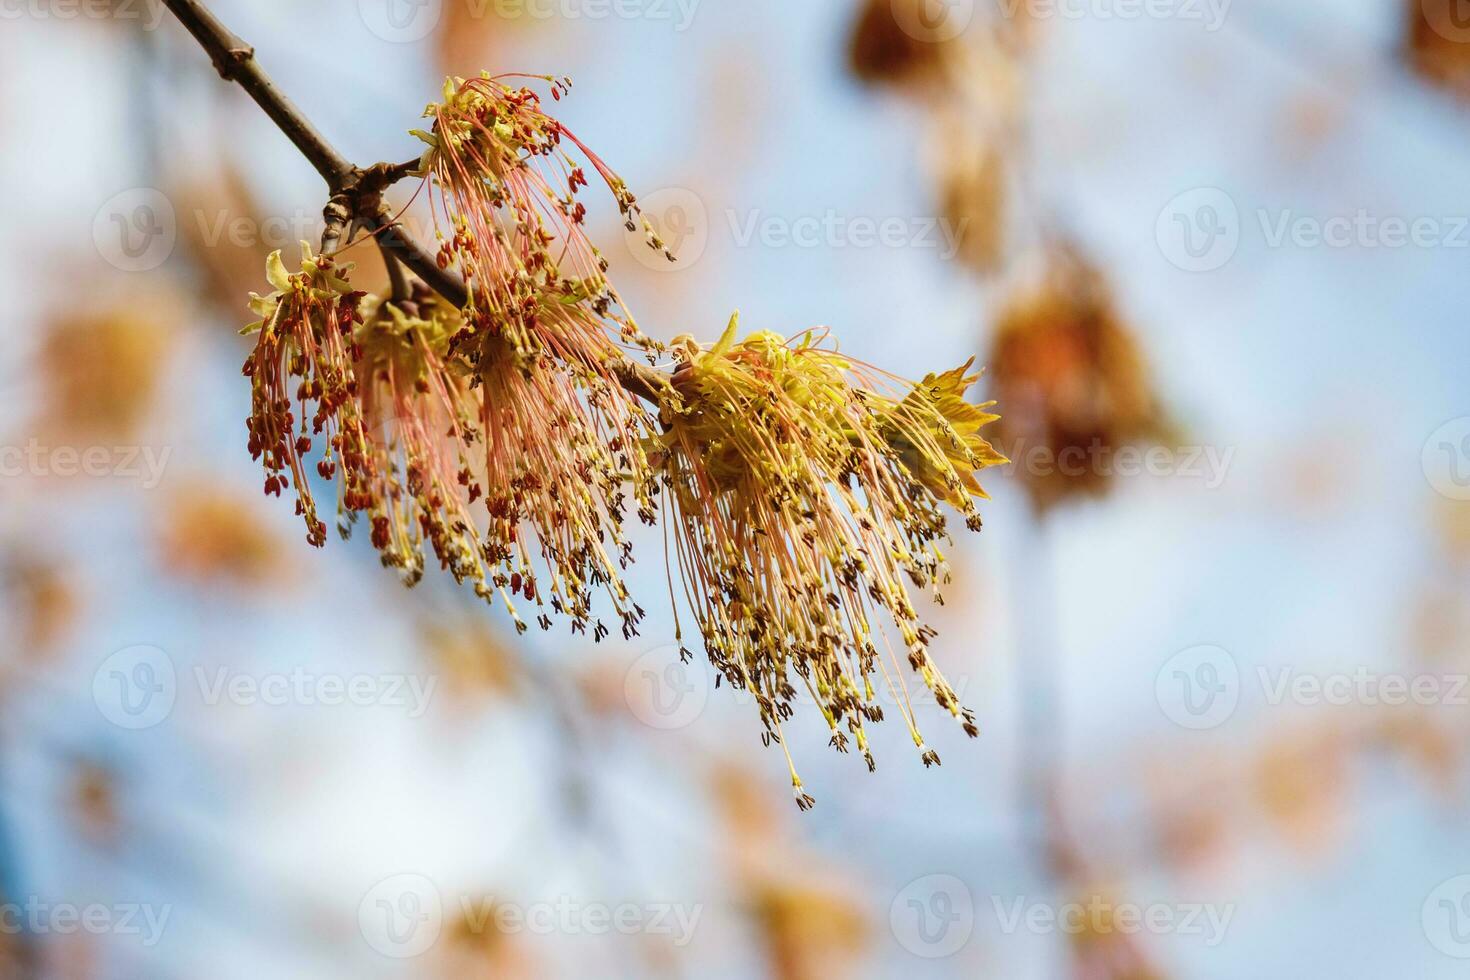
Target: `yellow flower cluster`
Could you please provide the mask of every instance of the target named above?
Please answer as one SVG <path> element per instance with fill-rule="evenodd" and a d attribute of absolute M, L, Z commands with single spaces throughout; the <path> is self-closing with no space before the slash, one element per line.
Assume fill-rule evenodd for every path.
<path fill-rule="evenodd" d="M 908 663 L 934 695 L 974 736 L 975 722 L 927 654 L 933 631 L 920 620 L 907 585 L 932 590 L 937 601 L 949 574 L 940 544 L 948 538 L 942 503 L 957 508 L 974 530 L 981 525 L 972 497 L 984 495 L 974 473 L 1005 461 L 980 433 L 996 417 L 962 399 L 977 377 L 964 368 L 928 378 L 899 397 L 883 393 L 896 383 L 824 346 L 812 331 L 791 340 L 763 331 L 737 342 L 738 316 L 717 343 L 706 350 L 688 338 L 674 345 L 680 363 L 660 417 L 667 431 L 649 447 L 677 515 L 673 561 L 708 654 L 729 682 L 755 696 L 769 739 L 776 741 L 801 687 L 820 705 L 838 751 L 848 750 L 849 735 L 872 768 L 865 722 L 882 720 L 875 677 L 893 696 L 927 765 L 939 762 L 920 734 L 881 616 L 895 626 Z"/>

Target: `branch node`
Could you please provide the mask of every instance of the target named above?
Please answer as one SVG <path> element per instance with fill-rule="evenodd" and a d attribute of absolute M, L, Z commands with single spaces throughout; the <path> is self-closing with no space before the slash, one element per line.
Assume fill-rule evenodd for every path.
<path fill-rule="evenodd" d="M 225 57 L 217 57 L 212 59 L 212 63 L 221 78 L 227 81 L 236 81 L 242 66 L 254 59 L 254 47 L 237 40 L 222 53 Z"/>

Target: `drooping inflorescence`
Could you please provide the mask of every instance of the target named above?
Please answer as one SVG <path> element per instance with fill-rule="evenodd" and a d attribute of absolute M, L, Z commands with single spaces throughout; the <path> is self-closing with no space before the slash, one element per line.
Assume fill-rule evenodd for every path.
<path fill-rule="evenodd" d="M 626 393 L 612 381 L 577 374 L 546 355 L 523 355 L 501 336 L 487 332 L 479 347 L 478 368 L 485 396 L 482 404 L 490 557 L 530 601 L 570 615 L 575 628 L 583 630 L 593 617 L 593 593 L 603 591 L 621 620 L 624 639 L 631 638 L 644 611 L 630 600 L 622 575 L 633 555 L 622 526 L 630 490 L 641 518 L 651 523 L 654 513 L 652 477 L 641 449 L 649 419 L 639 406 L 625 403 Z M 534 538 L 547 575 L 541 580 L 525 539 Z M 599 640 L 610 631 L 599 620 L 592 629 Z M 550 624 L 544 611 L 538 617 L 543 628 Z"/>
<path fill-rule="evenodd" d="M 250 307 L 261 319 L 244 328 L 243 333 L 259 333 L 255 348 L 242 369 L 252 380 L 252 409 L 248 423 L 251 457 L 261 459 L 266 473 L 265 494 L 279 496 L 289 483 L 297 491 L 297 512 L 306 523 L 309 542 L 319 547 L 326 543 L 326 525 L 318 516 L 302 459 L 319 437 L 326 445 L 317 469 L 322 478 L 332 478 L 348 454 L 343 448 L 363 442 L 361 405 L 353 364 L 356 358 L 353 333 L 360 318 L 361 292 L 356 294 L 330 256 L 315 257 L 309 244 L 303 242 L 300 272 L 288 273 L 278 250 L 267 261 L 267 278 L 276 291 L 266 296 L 252 294 Z M 345 493 L 358 491 L 358 471 L 348 465 L 342 473 Z M 314 407 L 308 423 L 308 405 Z"/>
<path fill-rule="evenodd" d="M 996 417 L 962 399 L 977 377 L 960 369 L 926 379 L 899 395 L 894 380 L 843 357 L 810 331 L 790 341 L 767 331 L 737 341 L 738 317 L 708 350 L 690 339 L 676 345 L 675 393 L 660 412 L 665 429 L 652 450 L 677 521 L 673 560 L 710 659 L 730 682 L 755 696 L 769 739 L 777 740 L 801 687 L 817 702 L 831 730 L 833 747 L 846 752 L 850 735 L 868 763 L 873 765 L 864 723 L 883 718 L 875 678 L 895 700 L 928 766 L 939 759 L 924 743 L 897 668 L 899 654 L 972 736 L 977 727 L 927 653 L 933 630 L 920 620 L 907 586 L 932 590 L 936 600 L 949 574 L 940 544 L 948 539 L 944 503 L 960 511 L 975 531 L 981 525 L 971 497 L 984 496 L 974 472 L 1004 462 L 979 432 Z M 897 631 L 901 649 L 891 649 L 885 619 Z"/>
<path fill-rule="evenodd" d="M 587 211 L 576 195 L 589 181 L 577 151 L 608 186 L 626 222 L 641 220 L 634 197 L 619 176 L 545 111 L 535 91 L 484 75 L 446 81 L 443 100 L 425 109 L 433 131 L 417 133 L 428 145 L 420 166 L 428 179 L 435 217 L 453 232 L 440 241 L 439 262 L 464 276 L 470 293 L 457 346 L 473 363 L 489 397 L 483 401 L 485 488 L 491 523 L 487 557 L 527 599 L 569 614 L 579 629 L 590 624 L 592 594 L 600 590 L 610 598 L 626 638 L 634 632 L 643 611 L 630 601 L 620 575 L 632 556 L 621 529 L 630 486 L 640 516 L 653 520 L 653 480 L 641 447 L 651 421 L 642 403 L 616 381 L 615 367 L 631 349 L 654 353 L 659 347 L 639 329 L 606 275 L 608 263 L 582 229 Z M 539 576 L 522 541 L 533 536 L 547 575 Z M 559 100 L 570 82 L 547 78 Z M 599 637 L 610 630 L 599 621 L 592 629 Z M 663 247 L 650 231 L 650 247 Z"/>
<path fill-rule="evenodd" d="M 426 542 L 443 567 L 459 581 L 471 581 L 481 593 L 488 589 L 482 542 L 470 506 L 481 491 L 474 481 L 474 450 L 479 401 L 471 393 L 472 373 L 467 361 L 450 353 L 451 340 L 463 326 L 458 310 L 423 290 L 407 301 L 382 301 L 369 296 L 357 335 L 359 385 L 365 423 L 362 442 L 350 447 L 365 476 L 358 496 L 343 499 L 344 534 L 360 512 L 368 515 L 372 543 L 387 567 L 400 569 L 407 584 L 413 585 L 423 576 Z"/>
<path fill-rule="evenodd" d="M 683 585 L 682 608 L 694 618 L 710 660 L 730 683 L 753 692 L 772 742 L 804 687 L 822 710 L 840 752 L 852 741 L 872 767 L 866 723 L 882 720 L 881 697 L 894 699 L 927 766 L 939 761 L 923 740 L 905 689 L 901 658 L 972 736 L 978 729 L 928 654 L 933 631 L 918 615 L 909 588 L 928 590 L 941 602 L 948 506 L 979 530 L 977 470 L 1004 462 L 980 431 L 996 417 L 963 398 L 978 377 L 968 366 L 909 384 L 843 357 L 815 331 L 788 340 L 767 331 L 737 340 L 738 319 L 711 348 L 687 339 L 674 343 L 674 374 L 660 385 L 627 385 L 629 354 L 663 352 L 635 324 L 607 277 L 607 262 L 586 237 L 577 189 L 589 183 L 568 142 L 599 172 L 631 228 L 643 220 L 626 185 L 542 108 L 534 92 L 483 76 L 446 83 L 420 163 L 442 234 L 437 260 L 462 275 L 467 287 L 459 308 L 417 284 L 385 299 L 353 290 L 348 266 L 303 247 L 300 271 L 289 273 L 277 252 L 267 263 L 273 294 L 252 299 L 259 338 L 244 371 L 253 378 L 251 450 L 266 466 L 268 494 L 293 487 L 313 545 L 326 542 L 304 459 L 317 449 L 317 476 L 338 485 L 338 526 L 344 537 L 364 517 L 382 561 L 414 585 L 432 558 L 486 600 L 503 602 L 520 630 L 524 603 L 544 630 L 558 613 L 599 640 L 610 633 L 597 608 L 608 603 L 626 640 L 644 617 L 623 579 L 633 551 L 623 525 L 630 509 L 650 525 L 662 514 L 674 529 L 669 558 Z M 792 768 L 799 804 L 810 805 Z M 645 221 L 649 247 L 664 248 Z M 548 79 L 558 99 L 566 83 Z"/>
<path fill-rule="evenodd" d="M 998 425 L 997 440 L 1018 459 L 1038 451 L 1053 465 L 1017 467 L 1017 475 L 1038 513 L 1081 498 L 1102 496 L 1113 486 L 1114 468 L 1104 462 L 1121 447 L 1169 441 L 1173 427 L 1156 392 L 1138 340 L 1121 313 L 1101 270 L 1074 245 L 1066 242 L 1048 250 L 1035 282 L 1026 282 L 1004 302 L 987 359 L 993 374 L 993 391 L 1007 406 L 1006 418 Z"/>
<path fill-rule="evenodd" d="M 549 355 L 520 352 L 495 331 L 467 335 L 462 312 L 420 288 L 409 301 L 388 301 L 350 291 L 341 269 L 324 277 L 322 260 L 307 258 L 311 270 L 291 277 L 275 254 L 270 275 L 287 289 L 256 301 L 269 319 L 258 325 L 262 336 L 245 369 L 258 379 L 251 424 L 252 450 L 264 445 L 270 493 L 294 485 L 312 544 L 324 544 L 327 524 L 319 518 L 302 460 L 319 432 L 329 436 L 316 472 L 324 479 L 338 478 L 338 526 L 344 538 L 363 515 L 384 565 L 399 569 L 409 586 L 422 579 L 427 554 L 489 601 L 498 596 L 523 630 L 517 599 L 569 615 L 578 630 L 593 623 L 593 590 L 605 590 L 629 637 L 642 615 L 620 578 L 632 555 L 620 525 L 630 491 L 644 520 L 653 520 L 652 477 L 627 485 L 641 467 L 648 415 L 624 410 L 607 382 L 566 371 Z M 341 358 L 323 367 L 298 351 L 329 349 L 325 337 L 338 340 Z M 274 395 L 292 375 L 302 376 L 294 402 Z M 332 297 L 310 299 L 312 282 L 325 283 Z M 311 415 L 312 427 L 296 430 L 294 420 Z M 599 621 L 592 628 L 599 639 L 611 631 Z M 308 316 L 285 313 L 312 302 Z M 624 422 L 614 428 L 602 424 L 613 413 Z M 551 619 L 543 610 L 537 620 L 547 629 Z"/>

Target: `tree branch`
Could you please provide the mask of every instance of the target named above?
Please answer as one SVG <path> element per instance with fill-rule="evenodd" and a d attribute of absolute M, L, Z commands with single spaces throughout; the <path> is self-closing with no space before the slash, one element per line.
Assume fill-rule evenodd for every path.
<path fill-rule="evenodd" d="M 411 298 L 411 290 L 405 270 L 396 253 L 385 247 L 378 245 L 381 252 L 390 281 L 390 300 L 395 303 L 401 303 Z"/>
<path fill-rule="evenodd" d="M 223 79 L 236 83 L 254 100 L 322 176 L 333 190 L 355 168 L 334 149 L 292 102 L 279 90 L 256 61 L 253 48 L 227 28 L 198 0 L 165 0 L 166 6 L 206 51 Z"/>
<path fill-rule="evenodd" d="M 221 77 L 242 87 L 329 184 L 333 195 L 324 212 L 323 252 L 332 251 L 354 220 L 372 229 L 380 247 L 393 254 L 424 283 L 455 306 L 465 306 L 469 293 L 462 279 L 452 271 L 440 268 L 437 257 L 401 231 L 381 199 L 382 191 L 418 170 L 419 159 L 397 164 L 378 163 L 366 168 L 356 167 L 338 153 L 266 74 L 254 57 L 254 49 L 220 22 L 200 0 L 164 0 L 166 6 L 208 53 Z M 661 392 L 668 392 L 671 382 L 660 372 L 624 356 L 605 366 L 621 385 L 631 393 L 658 406 Z"/>

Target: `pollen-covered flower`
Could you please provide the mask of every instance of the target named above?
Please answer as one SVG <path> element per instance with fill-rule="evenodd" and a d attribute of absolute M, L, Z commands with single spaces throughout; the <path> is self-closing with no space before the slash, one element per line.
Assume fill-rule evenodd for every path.
<path fill-rule="evenodd" d="M 575 629 L 585 629 L 592 619 L 593 593 L 604 590 L 630 636 L 643 612 L 630 601 L 620 574 L 632 557 L 621 527 L 630 483 L 642 518 L 653 520 L 652 481 L 641 447 L 648 430 L 644 412 L 630 410 L 624 392 L 597 375 L 571 372 L 549 354 L 523 351 L 495 329 L 468 336 L 461 312 L 423 292 L 408 304 L 383 303 L 365 321 L 358 334 L 371 494 L 365 499 L 348 501 L 350 509 L 371 512 L 374 542 L 388 564 L 406 569 L 412 582 L 421 575 L 425 537 L 443 566 L 487 600 L 499 595 L 520 630 L 527 628 L 516 606 L 521 599 L 540 608 L 539 625 L 550 628 L 545 608 L 571 616 Z M 598 621 L 593 632 L 599 640 L 610 631 Z M 482 510 L 470 508 L 483 498 Z"/>
<path fill-rule="evenodd" d="M 483 72 L 478 78 L 446 80 L 443 102 L 429 105 L 424 116 L 433 120 L 432 132 L 414 131 L 428 146 L 420 166 L 429 179 L 436 223 L 447 222 L 453 236 L 441 236 L 440 265 L 457 267 L 471 288 L 465 315 L 474 329 L 499 331 L 521 355 L 545 350 L 580 370 L 604 373 L 618 342 L 653 349 L 655 344 L 641 333 L 605 274 L 609 263 L 584 232 L 587 207 L 576 196 L 589 183 L 585 167 L 567 144 L 579 151 L 611 191 L 631 231 L 641 222 L 652 248 L 667 251 L 624 182 L 560 122 L 542 111 L 540 98 L 530 87 L 511 87 Z M 535 75 L 551 83 L 551 94 L 559 101 L 571 82 Z"/>
<path fill-rule="evenodd" d="M 473 365 L 476 381 L 489 395 L 482 400 L 483 471 L 490 521 L 483 543 L 495 584 L 514 614 L 514 595 L 572 617 L 575 629 L 590 625 L 592 594 L 607 593 L 629 636 L 643 612 L 629 600 L 620 574 L 631 558 L 621 527 L 630 487 L 641 518 L 653 520 L 653 481 L 642 449 L 651 421 L 646 408 L 616 380 L 627 346 L 652 352 L 658 346 L 640 332 L 606 276 L 607 262 L 584 232 L 586 209 L 576 195 L 589 182 L 578 152 L 607 184 L 630 228 L 642 220 L 651 248 L 664 249 L 624 182 L 558 121 L 542 111 L 538 94 L 484 75 L 446 81 L 444 101 L 427 108 L 433 131 L 417 133 L 429 146 L 421 165 L 430 182 L 436 221 L 448 221 L 454 235 L 440 243 L 439 262 L 462 273 L 470 290 L 454 348 Z M 547 78 L 559 100 L 569 83 Z M 599 639 L 610 630 L 598 621 L 593 632 Z M 550 625 L 544 610 L 537 621 Z"/>
<path fill-rule="evenodd" d="M 769 738 L 777 739 L 802 685 L 810 692 L 831 727 L 833 747 L 846 752 L 850 735 L 872 767 L 865 723 L 883 718 L 874 676 L 899 706 L 927 765 L 939 761 L 918 730 L 884 620 L 892 622 L 907 661 L 944 708 L 963 720 L 966 731 L 976 735 L 975 724 L 926 651 L 934 631 L 920 620 L 907 585 L 938 591 L 949 575 L 940 543 L 948 539 L 944 504 L 959 510 L 973 530 L 981 526 L 973 498 L 984 495 L 974 473 L 1004 461 L 980 433 L 995 417 L 962 397 L 977 378 L 964 367 L 904 388 L 880 372 L 848 360 L 810 331 L 789 341 L 766 331 L 736 342 L 737 317 L 717 344 L 705 350 L 691 340 L 674 343 L 679 365 L 660 417 L 666 430 L 650 448 L 678 519 L 672 557 L 708 654 L 727 680 L 756 697 Z M 792 769 L 799 804 L 810 803 Z"/>
<path fill-rule="evenodd" d="M 254 299 L 261 338 L 245 370 L 256 380 L 251 449 L 267 459 L 267 492 L 280 493 L 290 472 L 313 544 L 325 543 L 325 521 L 318 520 L 303 461 L 318 433 L 327 434 L 317 473 L 338 485 L 339 528 L 345 537 L 362 514 L 385 566 L 399 569 L 409 586 L 422 579 L 429 553 L 458 581 L 471 583 L 482 599 L 503 601 L 521 631 L 527 628 L 516 607 L 521 600 L 542 610 L 537 623 L 549 629 L 547 609 L 570 616 L 575 630 L 591 627 L 597 640 L 612 631 L 593 615 L 594 592 L 606 593 L 627 637 L 643 616 L 620 578 L 632 555 L 621 525 L 630 496 L 645 522 L 655 518 L 654 480 L 643 452 L 651 421 L 623 389 L 596 373 L 572 371 L 548 352 L 520 349 L 499 330 L 472 331 L 460 311 L 420 286 L 408 301 L 386 301 L 356 293 L 329 260 L 312 258 L 308 249 L 301 274 L 289 275 L 276 255 L 269 273 L 278 292 Z M 294 399 L 287 394 L 287 381 L 300 376 Z M 295 421 L 312 416 L 311 429 Z"/>
<path fill-rule="evenodd" d="M 478 417 L 478 399 L 470 395 L 469 363 L 450 356 L 451 339 L 464 327 L 457 310 L 422 293 L 401 304 L 387 303 L 354 290 L 346 278 L 351 266 L 339 268 L 330 257 L 315 257 L 304 242 L 301 272 L 290 274 L 277 252 L 270 257 L 267 274 L 277 292 L 252 298 L 252 308 L 264 319 L 244 329 L 260 335 L 244 370 L 253 380 L 250 449 L 267 467 L 266 493 L 279 495 L 290 478 L 313 545 L 326 543 L 326 523 L 318 517 L 304 460 L 321 438 L 317 475 L 337 483 L 338 530 L 346 537 L 361 514 L 368 517 L 372 542 L 385 566 L 400 569 L 408 585 L 416 583 L 423 575 L 426 545 L 458 581 L 472 580 L 483 592 L 487 576 L 480 541 L 468 508 L 479 488 L 472 485 L 469 449 Z"/>
<path fill-rule="evenodd" d="M 997 429 L 1001 444 L 1024 464 L 1034 450 L 1044 451 L 1046 465 L 1019 465 L 1017 472 L 1038 511 L 1081 496 L 1104 494 L 1110 488 L 1112 468 L 1105 462 L 1119 447 L 1166 438 L 1169 426 L 1152 388 L 1144 357 L 1134 336 L 1122 320 L 1100 272 L 1073 250 L 1062 248 L 1048 255 L 1044 278 L 1013 297 L 1000 316 L 988 362 L 993 380 L 992 393 L 1007 409 Z"/>
<path fill-rule="evenodd" d="M 265 493 L 278 496 L 290 485 L 296 489 L 298 514 L 304 518 L 309 543 L 319 547 L 326 543 L 326 525 L 318 517 L 303 460 L 317 438 L 324 439 L 325 449 L 317 468 L 323 478 L 332 479 L 340 462 L 345 465 L 344 479 L 348 496 L 361 491 L 355 457 L 345 449 L 364 443 L 353 363 L 356 357 L 353 334 L 360 317 L 361 293 L 354 292 L 344 276 L 351 268 L 339 269 L 330 256 L 315 257 L 309 245 L 303 241 L 300 271 L 292 275 L 286 268 L 278 251 L 269 256 L 267 276 L 275 291 L 267 296 L 252 294 L 251 309 L 262 318 L 241 332 L 258 334 L 256 346 L 244 364 L 243 373 L 252 379 L 252 409 L 248 423 L 251 457 L 261 459 L 266 472 Z M 315 406 L 309 422 L 307 406 Z"/>
<path fill-rule="evenodd" d="M 485 393 L 481 415 L 489 525 L 486 535 L 487 559 L 496 567 L 501 593 L 520 630 L 525 628 L 512 599 L 518 591 L 530 602 L 571 616 L 574 629 L 584 630 L 591 620 L 593 593 L 604 591 L 621 619 L 624 639 L 633 635 L 644 611 L 631 601 L 620 574 L 633 559 L 622 526 L 630 489 L 641 518 L 650 524 L 655 518 L 653 478 L 643 451 L 650 424 L 645 412 L 617 384 L 596 374 L 570 372 L 549 355 L 522 352 L 493 330 L 476 339 L 475 370 Z M 610 631 L 598 620 L 593 629 L 598 641 Z M 551 623 L 543 610 L 537 620 L 544 629 Z"/>
<path fill-rule="evenodd" d="M 420 288 L 411 300 L 396 302 L 368 298 L 354 339 L 358 358 L 354 366 L 363 422 L 345 444 L 349 469 L 359 476 L 351 488 L 345 488 L 341 506 L 348 526 L 362 513 L 368 516 L 372 544 L 379 552 L 384 566 L 399 569 L 408 585 L 417 584 L 424 572 L 426 546 L 456 581 L 473 583 L 480 594 L 488 596 L 490 585 L 481 542 L 470 507 L 481 494 L 472 448 L 477 436 L 479 398 L 472 391 L 471 365 L 450 352 L 452 339 L 464 328 L 458 311 Z"/>
<path fill-rule="evenodd" d="M 883 720 L 880 692 L 898 706 L 926 765 L 939 763 L 919 732 L 900 657 L 972 737 L 979 730 L 927 653 L 934 631 L 919 618 L 908 588 L 927 589 L 942 603 L 948 506 L 979 530 L 977 471 L 1005 462 L 981 433 L 996 417 L 963 397 L 979 378 L 965 366 L 911 385 L 843 357 L 811 330 L 790 341 L 767 331 L 737 341 L 738 317 L 714 347 L 679 343 L 673 380 L 652 381 L 630 368 L 627 349 L 661 350 L 637 329 L 606 277 L 607 263 L 581 230 L 586 213 L 575 192 L 589 181 L 563 141 L 574 143 L 607 183 L 632 229 L 641 216 L 625 184 L 541 108 L 537 95 L 484 75 L 446 84 L 421 163 L 436 213 L 455 233 L 440 243 L 439 262 L 460 272 L 468 288 L 458 309 L 419 286 L 383 301 L 352 288 L 347 268 L 303 245 L 300 272 L 289 273 L 276 252 L 267 265 L 274 294 L 253 297 L 258 343 L 244 370 L 253 380 L 250 450 L 266 465 L 268 494 L 294 485 L 312 544 L 325 542 L 303 461 L 321 439 L 318 475 L 337 484 L 339 527 L 345 536 L 364 513 L 384 564 L 401 570 L 409 585 L 421 579 L 429 556 L 485 599 L 503 601 L 519 629 L 527 629 L 517 603 L 534 604 L 542 629 L 556 612 L 599 641 L 611 632 L 593 608 L 600 592 L 630 638 L 644 615 L 621 578 L 633 555 L 623 525 L 630 505 L 647 524 L 663 510 L 675 518 L 672 552 L 708 655 L 726 680 L 755 694 L 769 740 L 778 740 L 802 685 L 821 707 L 839 752 L 855 746 L 873 768 L 865 724 Z M 796 801 L 812 806 L 792 765 Z M 639 397 L 657 403 L 662 432 Z M 664 247 L 645 220 L 650 247 Z"/>

